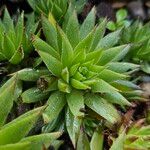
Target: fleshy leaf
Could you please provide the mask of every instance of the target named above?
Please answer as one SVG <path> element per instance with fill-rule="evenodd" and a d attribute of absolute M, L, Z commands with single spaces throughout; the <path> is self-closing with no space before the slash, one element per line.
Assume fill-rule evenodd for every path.
<path fill-rule="evenodd" d="M 128 52 L 130 48 L 130 45 L 124 45 L 122 46 L 114 47 L 107 50 L 103 51 L 103 54 L 101 58 L 100 59 L 99 63 L 100 65 L 104 65 L 110 62 L 119 61 L 123 58 L 124 58 L 124 57 Z"/>
<path fill-rule="evenodd" d="M 119 136 L 113 143 L 113 144 L 110 149 L 111 150 L 118 150 L 118 146 L 119 148 L 119 150 L 124 150 L 124 145 L 125 135 L 125 131 L 123 131 Z"/>
<path fill-rule="evenodd" d="M 85 104 L 94 111 L 104 118 L 111 123 L 115 123 L 120 120 L 120 117 L 116 109 L 109 103 L 104 99 L 99 96 L 95 94 L 87 94 L 85 97 Z"/>
<path fill-rule="evenodd" d="M 81 129 L 78 140 L 77 145 L 77 150 L 90 150 L 90 144 L 87 136 L 85 132 L 84 134 L 84 131 Z"/>
<path fill-rule="evenodd" d="M 95 22 L 95 8 L 94 6 L 84 21 L 80 28 L 80 38 L 83 39 L 87 36 L 90 31 L 94 28 Z"/>
<path fill-rule="evenodd" d="M 75 14 L 75 10 L 72 15 L 70 17 L 68 21 L 68 23 L 66 29 L 66 33 L 70 42 L 73 47 L 73 48 L 78 44 L 80 39 L 79 34 L 79 25 L 76 13 Z"/>
<path fill-rule="evenodd" d="M 105 49 L 110 48 L 117 44 L 120 38 L 120 36 L 121 30 L 120 30 L 110 33 L 103 38 L 102 38 L 98 44 L 97 49 L 100 48 L 104 48 Z"/>
<path fill-rule="evenodd" d="M 5 122 L 9 113 L 10 113 L 10 111 L 13 105 L 13 102 L 15 99 L 14 100 L 15 96 L 15 89 L 17 81 L 17 79 L 15 75 L 14 77 L 13 77 L 4 84 L 6 85 L 2 85 L 4 86 L 0 88 L 0 117 L 1 115 L 0 120 L 0 126 L 2 126 Z"/>
<path fill-rule="evenodd" d="M 79 135 L 81 123 L 81 119 L 78 118 L 74 116 L 73 115 L 69 109 L 68 107 L 66 114 L 66 118 L 65 119 L 66 123 L 66 127 L 70 137 L 74 147 L 75 149 L 77 141 Z"/>
<path fill-rule="evenodd" d="M 97 129 L 96 129 L 93 135 L 91 140 L 90 145 L 91 150 L 103 150 L 103 145 L 104 137 L 102 131 L 103 130 L 99 128 Z"/>
<path fill-rule="evenodd" d="M 47 92 L 43 92 L 37 88 L 36 87 L 32 87 L 34 88 L 31 88 L 23 92 L 21 96 L 22 97 L 22 101 L 25 103 L 33 103 L 44 100 L 47 98 L 48 98 L 49 93 Z"/>
<path fill-rule="evenodd" d="M 84 98 L 82 92 L 74 90 L 73 89 L 71 93 L 66 95 L 67 102 L 70 109 L 72 113 L 75 117 L 79 116 L 83 116 L 84 114 L 80 112 L 80 109 L 84 108 Z"/>
<path fill-rule="evenodd" d="M 44 62 L 51 73 L 56 76 L 59 77 L 61 76 L 62 69 L 63 67 L 60 61 L 55 58 L 49 54 L 45 52 L 39 51 L 38 52 Z"/>
<path fill-rule="evenodd" d="M 60 58 L 60 57 L 57 51 L 47 43 L 41 39 L 37 36 L 34 36 L 32 42 L 33 40 L 33 44 L 35 48 L 36 49 L 40 51 L 46 52 L 50 54 L 52 56 L 58 59 Z"/>
<path fill-rule="evenodd" d="M 39 108 L 38 108 L 30 111 L 19 117 L 11 122 L 7 124 L 2 127 L 1 126 L 0 133 L 0 145 L 8 144 L 13 143 L 15 143 L 19 141 L 28 134 L 31 129 L 35 124 L 37 120 L 41 114 L 41 112 L 43 109 L 43 107 Z M 15 137 L 16 138 L 11 138 L 11 137 Z"/>
<path fill-rule="evenodd" d="M 48 123 L 49 122 L 56 118 L 60 112 L 63 108 L 66 103 L 66 101 L 64 93 L 57 91 L 59 92 L 56 92 L 52 93 L 48 100 L 47 104 L 47 108 L 45 110 L 43 114 L 44 121 Z"/>

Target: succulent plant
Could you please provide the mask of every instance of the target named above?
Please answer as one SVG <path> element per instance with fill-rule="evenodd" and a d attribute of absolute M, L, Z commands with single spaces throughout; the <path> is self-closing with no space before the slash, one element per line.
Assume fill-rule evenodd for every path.
<path fill-rule="evenodd" d="M 17 64 L 27 55 L 25 54 L 29 54 L 33 47 L 32 48 L 32 43 L 29 41 L 31 36 L 31 33 L 34 34 L 37 27 L 38 24 L 34 22 L 34 16 L 32 15 L 30 15 L 30 20 L 27 21 L 26 27 L 24 30 L 24 13 L 21 14 L 18 18 L 18 20 L 16 24 L 14 22 L 11 18 L 7 9 L 5 9 L 4 16 L 3 20 L 0 21 L 0 57 L 0 61 L 8 61 L 12 64 Z"/>
<path fill-rule="evenodd" d="M 125 61 L 132 61 L 141 64 L 142 66 L 143 71 L 150 73 L 150 64 L 149 66 L 150 60 L 150 49 L 149 51 L 150 43 L 149 37 L 150 33 L 149 30 L 150 24 L 148 23 L 144 25 L 141 22 L 137 21 L 135 22 L 127 28 L 124 28 L 122 33 L 120 43 L 123 44 L 127 44 L 131 43 L 132 45 L 131 49 L 125 59 L 127 60 Z"/>
<path fill-rule="evenodd" d="M 113 21 L 109 21 L 107 24 L 107 28 L 112 31 L 114 31 L 118 29 L 123 27 L 127 27 L 130 26 L 130 22 L 126 19 L 127 17 L 127 11 L 125 9 L 121 9 L 117 11 L 116 14 L 116 21 L 115 22 Z"/>
<path fill-rule="evenodd" d="M 55 18 L 55 19 L 59 21 L 65 14 L 67 10 L 69 3 L 71 2 L 78 12 L 80 12 L 85 4 L 86 0 L 82 0 L 78 1 L 74 0 L 62 0 L 64 1 L 60 0 L 28 0 L 28 2 L 29 4 L 36 13 L 39 14 L 43 13 L 44 15 L 48 16 L 49 12 L 51 12 Z"/>
<path fill-rule="evenodd" d="M 120 133 L 117 139 L 115 139 L 111 148 L 109 149 L 112 150 L 116 150 L 118 147 L 119 145 L 120 149 L 121 150 L 136 149 L 139 150 L 148 150 L 150 147 L 150 141 L 149 137 L 150 127 L 149 125 L 143 125 L 141 120 L 137 121 L 139 122 L 133 124 L 128 130 L 128 131 L 125 130 Z"/>
<path fill-rule="evenodd" d="M 113 105 L 116 104 L 123 106 L 132 104 L 123 96 L 127 96 L 128 99 L 133 99 L 138 98 L 137 95 L 139 88 L 128 80 L 129 74 L 135 71 L 140 66 L 129 63 L 124 63 L 120 61 L 128 52 L 130 48 L 130 45 L 126 45 L 116 46 L 120 36 L 121 30 L 116 31 L 103 37 L 105 32 L 107 21 L 105 20 L 95 26 L 95 9 L 94 7 L 80 26 L 76 14 L 73 10 L 72 14 L 65 16 L 66 19 L 63 24 L 63 30 L 59 27 L 51 14 L 49 14 L 49 18 L 42 16 L 42 25 L 47 43 L 35 35 L 32 39 L 33 44 L 40 57 L 38 65 L 33 69 L 24 69 L 17 72 L 19 80 L 35 82 L 35 86 L 23 92 L 22 99 L 24 103 L 33 103 L 48 99 L 47 103 L 48 105 L 43 113 L 44 122 L 48 124 L 42 132 L 50 131 L 57 127 L 61 130 L 61 126 L 65 125 L 75 148 L 78 138 L 81 125 L 85 126 L 91 122 L 85 120 L 87 113 L 92 119 L 96 115 L 100 119 L 96 119 L 97 123 L 104 119 L 112 124 L 120 120 L 120 115 Z M 46 67 L 42 68 L 41 60 L 45 63 Z M 63 123 L 59 120 L 60 117 L 61 119 Z M 62 119 L 65 118 L 65 123 Z M 87 112 L 86 116 L 84 112 Z"/>

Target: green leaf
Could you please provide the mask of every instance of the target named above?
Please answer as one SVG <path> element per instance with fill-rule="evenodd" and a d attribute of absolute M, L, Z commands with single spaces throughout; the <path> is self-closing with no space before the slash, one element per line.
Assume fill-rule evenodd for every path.
<path fill-rule="evenodd" d="M 107 28 L 111 31 L 115 31 L 117 27 L 116 28 L 116 24 L 112 21 L 109 21 L 107 24 Z"/>
<path fill-rule="evenodd" d="M 72 0 L 73 5 L 75 8 L 78 14 L 80 14 L 82 11 L 84 7 L 87 2 L 87 0 L 79 0 L 81 1 Z"/>
<path fill-rule="evenodd" d="M 61 61 L 63 65 L 63 67 L 67 67 L 65 66 L 69 67 L 71 64 L 73 57 L 73 49 L 67 37 L 64 32 L 60 29 L 59 31 L 61 35 L 62 39 L 62 50 L 61 57 Z"/>
<path fill-rule="evenodd" d="M 107 21 L 105 18 L 98 26 L 96 29 L 96 31 L 95 31 L 93 39 L 90 50 L 91 51 L 96 50 L 94 49 L 98 46 L 97 45 L 104 35 L 106 29 L 106 25 Z"/>
<path fill-rule="evenodd" d="M 24 142 L 26 143 L 20 143 L 10 144 L 2 145 L 0 146 L 0 150 L 21 150 L 19 149 L 27 150 L 31 150 L 32 146 L 29 142 Z"/>
<path fill-rule="evenodd" d="M 80 52 L 75 55 L 72 61 L 72 65 L 82 63 L 84 62 L 86 58 L 86 54 L 85 49 L 82 49 Z"/>
<path fill-rule="evenodd" d="M 92 60 L 94 60 L 94 63 L 100 62 L 99 61 L 101 58 L 103 54 L 103 50 L 101 48 L 100 50 L 96 50 L 87 54 L 86 57 L 86 61 L 85 59 L 86 62 Z"/>
<path fill-rule="evenodd" d="M 70 69 L 69 71 L 70 75 L 71 78 L 77 71 L 80 65 L 80 63 L 76 63 L 78 64 L 73 65 Z"/>
<path fill-rule="evenodd" d="M 90 143 L 89 143 L 87 135 L 86 135 L 82 129 L 81 129 L 78 140 L 77 145 L 77 150 L 90 150 Z"/>
<path fill-rule="evenodd" d="M 72 113 L 75 117 L 79 116 L 83 116 L 84 114 L 80 111 L 83 107 L 84 109 L 84 100 L 82 92 L 76 90 L 72 90 L 72 92 L 71 93 L 66 95 L 67 102 L 70 109 Z"/>
<path fill-rule="evenodd" d="M 25 103 L 33 103 L 44 100 L 47 98 L 48 98 L 49 94 L 48 92 L 44 92 L 35 87 L 34 87 L 32 88 L 31 88 L 23 92 L 21 96 L 22 97 L 22 101 Z"/>
<path fill-rule="evenodd" d="M 78 44 L 80 39 L 79 34 L 79 25 L 77 17 L 75 10 L 71 16 L 70 14 L 70 17 L 68 21 L 68 23 L 66 29 L 66 34 L 73 48 Z"/>
<path fill-rule="evenodd" d="M 91 46 L 93 37 L 95 32 L 95 28 L 83 39 L 82 39 L 74 49 L 74 53 L 77 54 L 84 50 L 87 51 L 89 51 L 90 47 Z"/>
<path fill-rule="evenodd" d="M 77 71 L 73 77 L 75 79 L 79 81 L 83 81 L 86 80 L 86 76 L 85 78 L 81 73 Z"/>
<path fill-rule="evenodd" d="M 142 70 L 147 73 L 150 74 L 150 64 L 148 62 L 144 62 L 141 67 L 142 67 Z"/>
<path fill-rule="evenodd" d="M 107 92 L 103 97 L 105 99 L 109 102 L 112 103 L 116 104 L 125 105 L 131 106 L 131 103 L 122 95 L 118 92 L 112 91 L 114 92 L 109 91 L 111 92 Z"/>
<path fill-rule="evenodd" d="M 110 48 L 117 44 L 120 39 L 121 30 L 120 30 L 110 33 L 103 38 L 102 38 L 98 44 L 97 49 L 100 48 L 104 48 L 105 49 Z"/>
<path fill-rule="evenodd" d="M 150 148 L 150 141 L 146 139 L 146 140 L 142 138 L 138 138 L 138 139 L 131 143 L 132 144 L 126 145 L 125 144 L 125 148 L 126 148 L 130 149 L 128 148 L 133 149 L 137 149 L 138 147 L 138 150 L 142 150 L 140 149 L 146 150 Z"/>
<path fill-rule="evenodd" d="M 71 2 L 68 6 L 68 8 L 65 15 L 64 16 L 62 25 L 62 29 L 66 32 L 66 29 L 69 22 L 69 19 L 72 19 L 69 17 L 73 14 L 74 8 L 72 7 L 72 3 Z"/>
<path fill-rule="evenodd" d="M 35 48 L 36 49 L 40 51 L 46 52 L 57 59 L 60 59 L 60 57 L 57 51 L 47 43 L 41 39 L 37 36 L 34 36 L 32 41 Z"/>
<path fill-rule="evenodd" d="M 41 57 L 43 61 L 44 62 L 51 73 L 56 76 L 59 77 L 61 76 L 62 69 L 63 67 L 60 61 L 55 58 L 49 54 L 45 52 L 39 51 L 38 52 Z"/>
<path fill-rule="evenodd" d="M 123 80 L 118 80 L 110 84 L 112 85 L 121 91 L 132 91 L 133 89 L 136 90 L 140 90 L 141 88 L 137 85 L 129 81 Z"/>
<path fill-rule="evenodd" d="M 17 101 L 19 97 L 22 93 L 23 90 L 22 83 L 23 82 L 18 79 L 18 74 L 17 76 L 17 80 L 15 90 L 14 96 L 14 100 Z"/>
<path fill-rule="evenodd" d="M 3 150 L 21 150 L 19 149 L 28 150 L 41 150 L 43 147 L 48 148 L 50 144 L 54 142 L 61 134 L 60 132 L 53 132 L 55 133 L 39 134 L 41 135 L 30 136 L 23 139 L 19 142 L 14 144 L 8 144 L 0 146 L 0 149 Z"/>
<path fill-rule="evenodd" d="M 91 89 L 89 86 L 75 79 L 71 79 L 71 85 L 76 89 L 82 90 Z"/>
<path fill-rule="evenodd" d="M 41 76 L 41 75 L 45 76 L 43 75 L 48 75 L 49 73 L 50 72 L 46 69 L 37 70 L 29 68 L 24 68 L 26 69 L 23 69 L 17 72 L 18 76 L 18 80 L 19 79 L 23 81 L 37 81 Z M 14 73 L 11 75 L 15 74 L 17 73 Z"/>
<path fill-rule="evenodd" d="M 132 127 L 129 131 L 127 135 L 127 137 L 135 136 L 138 137 L 148 137 L 150 134 L 150 125 L 146 125 L 148 126 L 144 126 L 140 128 L 139 128 L 135 126 Z"/>
<path fill-rule="evenodd" d="M 92 65 L 89 67 L 90 72 L 91 71 L 99 74 L 100 73 L 105 70 L 105 67 L 104 66 Z"/>
<path fill-rule="evenodd" d="M 97 129 L 96 129 L 93 135 L 91 140 L 90 145 L 91 150 L 103 150 L 103 145 L 104 137 L 102 131 L 103 130 L 99 128 Z"/>
<path fill-rule="evenodd" d="M 109 103 L 104 99 L 99 96 L 100 95 L 92 94 L 87 94 L 85 97 L 85 104 L 94 111 L 104 118 L 111 123 L 115 123 L 120 120 L 120 117 L 116 109 Z"/>
<path fill-rule="evenodd" d="M 124 145 L 125 135 L 125 131 L 123 131 L 119 136 L 113 143 L 113 144 L 110 149 L 111 150 L 118 150 L 118 146 L 119 148 L 119 150 L 124 150 Z"/>
<path fill-rule="evenodd" d="M 118 73 L 124 73 L 128 71 L 132 71 L 130 72 L 135 71 L 139 70 L 139 68 L 140 66 L 136 64 L 128 63 L 124 62 L 126 63 L 122 62 L 110 62 L 112 63 L 108 63 L 107 67 L 108 69 Z"/>
<path fill-rule="evenodd" d="M 79 135 L 81 123 L 81 119 L 78 118 L 74 116 L 73 115 L 69 109 L 68 107 L 66 114 L 66 119 L 65 117 L 67 131 L 68 131 L 70 138 L 73 144 L 74 148 L 76 147 L 77 140 Z"/>
<path fill-rule="evenodd" d="M 59 79 L 58 82 L 58 88 L 61 92 L 70 93 L 71 92 L 71 88 L 70 88 L 69 84 L 68 84 L 61 79 Z"/>
<path fill-rule="evenodd" d="M 130 45 L 122 45 L 124 46 L 119 46 L 111 48 L 107 50 L 103 51 L 103 54 L 99 61 L 100 66 L 101 65 L 104 65 L 110 62 L 119 61 L 125 57 L 125 56 L 128 52 L 130 48 Z"/>
<path fill-rule="evenodd" d="M 15 143 L 19 141 L 28 134 L 31 129 L 35 124 L 37 120 L 41 114 L 41 112 L 43 109 L 43 107 L 41 107 L 30 111 L 19 117 L 11 122 L 7 124 L 2 127 L 1 126 L 0 133 L 0 145 L 8 144 L 13 143 Z M 11 138 L 11 137 L 15 137 L 16 138 Z"/>
<path fill-rule="evenodd" d="M 125 9 L 122 9 L 118 10 L 116 14 L 117 22 L 123 21 L 127 16 L 127 11 Z"/>
<path fill-rule="evenodd" d="M 53 141 L 60 137 L 62 133 L 60 132 L 55 132 L 53 133 L 49 133 L 43 134 L 32 136 L 27 137 L 21 140 L 20 143 L 23 143 L 30 142 L 30 145 L 33 147 L 29 150 L 40 150 L 44 148 L 42 147 L 47 148 L 48 148 Z"/>
<path fill-rule="evenodd" d="M 53 146 L 55 150 L 59 150 L 60 146 L 65 143 L 64 142 L 63 140 L 54 140 L 51 145 Z"/>
<path fill-rule="evenodd" d="M 22 60 L 24 57 L 24 51 L 21 45 L 19 48 L 18 46 L 18 50 L 17 48 L 15 52 L 13 55 L 9 61 L 9 62 L 13 64 L 17 64 L 22 61 Z"/>
<path fill-rule="evenodd" d="M 57 32 L 56 29 L 53 24 L 49 21 L 48 20 L 48 19 L 43 16 L 42 17 L 42 25 L 44 33 L 45 37 L 46 35 L 46 40 L 51 46 L 57 50 L 58 50 L 57 36 Z"/>
<path fill-rule="evenodd" d="M 66 101 L 64 93 L 58 91 L 53 93 L 52 93 L 48 100 L 47 104 L 47 108 L 45 110 L 43 114 L 44 121 L 48 123 L 49 122 L 50 122 L 57 117 L 60 112 L 63 108 L 66 103 Z"/>
<path fill-rule="evenodd" d="M 4 15 L 3 22 L 6 32 L 10 31 L 14 32 L 14 29 L 13 20 L 12 20 L 8 11 L 6 7 L 5 10 Z"/>
<path fill-rule="evenodd" d="M 119 90 L 115 88 L 103 80 L 101 79 L 99 79 L 92 87 L 92 91 L 96 93 L 109 93 L 116 92 Z"/>
<path fill-rule="evenodd" d="M 13 103 L 15 96 L 14 97 L 15 93 L 15 89 L 17 80 L 16 76 L 13 77 L 4 84 L 3 87 L 0 88 L 0 117 L 1 115 L 0 120 L 0 127 L 4 124 L 7 118 L 8 114 L 9 114 L 11 109 L 13 105 Z"/>
<path fill-rule="evenodd" d="M 88 32 L 92 32 L 90 31 L 94 28 L 95 22 L 95 8 L 94 6 L 84 21 L 80 28 L 80 38 L 83 39 L 90 33 Z"/>
<path fill-rule="evenodd" d="M 11 59 L 11 58 L 14 54 L 16 50 L 15 47 L 14 43 L 13 42 L 7 34 L 4 34 L 4 41 L 3 48 L 2 52 L 8 60 Z"/>
<path fill-rule="evenodd" d="M 69 83 L 69 72 L 67 67 L 63 69 L 61 75 L 64 81 L 68 83 Z"/>
<path fill-rule="evenodd" d="M 36 4 L 34 0 L 27 0 L 29 4 L 32 8 L 34 11 L 36 8 Z"/>
<path fill-rule="evenodd" d="M 15 44 L 17 50 L 20 46 L 22 41 L 24 28 L 24 13 L 23 13 L 19 16 L 16 27 L 15 26 L 16 38 Z"/>
<path fill-rule="evenodd" d="M 106 69 L 104 69 L 104 70 L 100 72 L 99 77 L 100 78 L 106 81 L 107 82 L 111 82 L 117 80 L 121 80 L 127 78 L 128 76 L 123 74 L 117 73 L 113 71 Z"/>

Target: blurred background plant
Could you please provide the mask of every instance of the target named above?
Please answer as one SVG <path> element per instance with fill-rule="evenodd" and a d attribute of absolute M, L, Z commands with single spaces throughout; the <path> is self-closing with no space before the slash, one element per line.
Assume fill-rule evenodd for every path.
<path fill-rule="evenodd" d="M 24 13 L 18 16 L 17 21 L 12 20 L 7 9 L 5 9 L 4 16 L 3 18 L 0 22 L 0 61 L 8 61 L 12 64 L 17 64 L 21 62 L 33 49 L 32 44 L 30 41 L 31 35 L 34 34 L 38 26 L 38 23 L 35 23 L 34 16 L 33 14 L 29 15 L 29 16 L 27 19 L 26 25 L 25 26 L 24 19 Z"/>
<path fill-rule="evenodd" d="M 127 12 L 127 10 L 123 9 L 121 9 L 117 11 L 116 14 L 116 21 L 115 22 L 113 21 L 108 21 L 107 26 L 107 27 L 110 31 L 114 31 L 120 28 L 125 27 L 129 27 L 131 23 L 129 22 L 131 21 L 127 20 L 127 15 L 128 17 Z"/>
<path fill-rule="evenodd" d="M 31 6 L 34 11 L 35 12 L 39 15 L 44 14 L 46 17 L 51 12 L 57 21 L 58 21 L 62 20 L 68 8 L 68 4 L 69 6 L 71 2 L 73 8 L 75 8 L 78 13 L 81 13 L 82 10 L 87 1 L 88 0 L 83 0 L 77 1 L 79 0 L 62 0 L 64 1 L 60 0 L 28 0 L 29 5 Z"/>

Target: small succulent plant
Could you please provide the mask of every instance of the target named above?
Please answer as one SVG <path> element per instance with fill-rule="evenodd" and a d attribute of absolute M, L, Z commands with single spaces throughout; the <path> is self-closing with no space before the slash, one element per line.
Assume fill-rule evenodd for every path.
<path fill-rule="evenodd" d="M 130 22 L 126 19 L 127 17 L 127 11 L 125 9 L 121 9 L 117 11 L 116 16 L 116 21 L 114 22 L 115 21 L 110 21 L 107 23 L 107 27 L 110 31 L 114 31 L 118 29 L 123 27 L 127 27 L 130 26 Z"/>
<path fill-rule="evenodd" d="M 114 140 L 112 147 L 111 146 L 110 150 L 116 150 L 119 146 L 120 150 L 137 149 L 138 150 L 148 150 L 150 147 L 150 141 L 149 137 L 150 127 L 149 125 L 145 125 L 141 124 L 144 122 L 141 120 L 139 120 L 139 121 L 131 126 L 128 130 L 129 131 L 125 131 L 125 129 L 121 132 L 116 140 Z"/>
<path fill-rule="evenodd" d="M 132 45 L 130 52 L 128 54 L 125 59 L 128 61 L 132 60 L 134 62 L 141 64 L 142 66 L 143 71 L 150 73 L 150 64 L 149 66 L 150 60 L 150 52 L 149 48 L 150 46 L 150 42 L 149 38 L 150 32 L 149 30 L 150 24 L 148 23 L 144 25 L 141 22 L 137 21 L 135 22 L 127 28 L 124 28 L 122 33 L 120 43 L 122 44 L 126 44 L 131 43 Z"/>
<path fill-rule="evenodd" d="M 12 64 L 16 64 L 20 63 L 25 56 L 30 53 L 33 47 L 32 48 L 32 44 L 30 41 L 31 33 L 33 34 L 37 28 L 38 23 L 35 23 L 34 20 L 34 16 L 32 15 L 30 15 L 30 20 L 27 21 L 26 27 L 24 30 L 24 13 L 21 14 L 18 18 L 16 23 L 12 20 L 7 9 L 5 9 L 4 16 L 3 20 L 0 21 L 0 57 L 0 61 L 8 61 Z"/>
<path fill-rule="evenodd" d="M 86 117 L 84 112 L 87 112 L 89 115 L 94 113 L 102 119 L 99 120 L 105 119 L 110 123 L 115 123 L 120 120 L 120 115 L 112 104 L 117 104 L 123 106 L 132 104 L 125 98 L 126 95 L 128 99 L 135 99 L 139 88 L 128 80 L 130 73 L 135 71 L 140 66 L 133 64 L 120 62 L 130 49 L 130 45 L 115 46 L 118 42 L 121 30 L 111 33 L 104 37 L 107 21 L 105 20 L 95 26 L 95 9 L 94 7 L 80 26 L 76 14 L 74 10 L 68 17 L 68 13 L 63 25 L 63 30 L 59 27 L 51 14 L 49 14 L 49 18 L 42 16 L 42 26 L 47 42 L 44 41 L 37 36 L 34 36 L 32 40 L 33 44 L 41 59 L 45 64 L 47 68 L 43 67 L 40 65 L 33 69 L 24 69 L 17 72 L 19 80 L 36 82 L 38 84 L 22 93 L 22 99 L 24 103 L 34 103 L 48 98 L 47 102 L 48 106 L 43 113 L 43 116 L 45 123 L 49 123 L 50 129 L 58 120 L 60 114 L 63 119 L 65 115 L 65 122 L 60 125 L 65 124 L 66 127 L 75 148 L 78 138 L 80 129 L 82 122 Z M 53 129 L 57 127 L 54 125 Z"/>
<path fill-rule="evenodd" d="M 72 3 L 73 7 L 75 7 L 78 12 L 80 12 L 85 4 L 86 0 L 82 0 L 78 1 L 74 0 L 67 1 L 69 0 L 28 0 L 28 2 L 29 4 L 36 13 L 39 14 L 43 13 L 44 15 L 49 16 L 47 15 L 51 12 L 55 18 L 55 19 L 59 21 L 65 14 L 67 10 L 68 6 L 70 2 Z"/>

